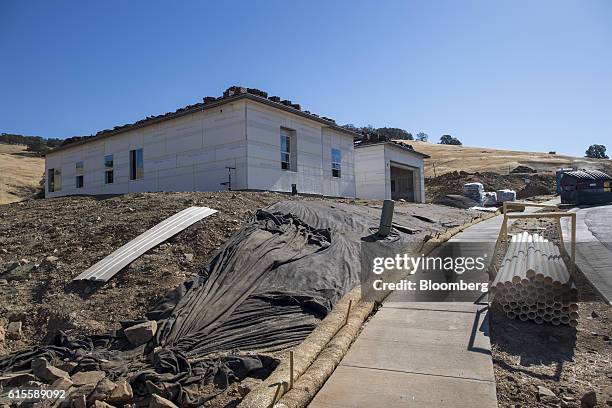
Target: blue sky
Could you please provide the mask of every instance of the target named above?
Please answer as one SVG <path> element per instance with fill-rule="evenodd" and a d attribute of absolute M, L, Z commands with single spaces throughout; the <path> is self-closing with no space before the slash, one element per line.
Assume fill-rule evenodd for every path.
<path fill-rule="evenodd" d="M 208 2 L 112 1 L 87 2 L 0 1 L 0 131 L 62 138 L 87 134 L 193 103 L 208 95 L 217 96 L 227 87 L 234 84 L 259 88 L 301 104 L 306 109 L 336 119 L 340 124 L 402 127 L 414 133 L 424 131 L 435 141 L 448 132 L 468 145 L 539 151 L 553 150 L 582 156 L 589 143 L 604 143 L 612 150 L 612 1 L 569 1 L 341 1 L 243 1 Z"/>

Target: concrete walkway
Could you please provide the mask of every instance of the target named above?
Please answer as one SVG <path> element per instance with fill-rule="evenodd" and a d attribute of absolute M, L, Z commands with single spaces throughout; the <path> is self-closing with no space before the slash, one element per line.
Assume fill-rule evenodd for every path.
<path fill-rule="evenodd" d="M 576 236 L 577 240 L 576 251 L 576 265 L 593 286 L 598 293 L 607 303 L 612 305 L 612 205 L 571 209 L 577 214 Z M 567 218 L 562 220 L 562 227 L 566 249 L 570 251 L 570 223 Z"/>
<path fill-rule="evenodd" d="M 482 408 L 497 407 L 496 387 L 490 348 L 487 311 L 488 303 L 462 302 L 411 302 L 406 292 L 395 291 L 389 295 L 381 308 L 368 323 L 332 375 L 310 404 L 310 408 L 373 407 L 428 407 L 478 407 Z M 482 256 L 483 252 L 491 254 L 491 258 L 502 223 L 502 216 L 496 216 L 466 229 L 448 242 L 477 242 L 478 245 L 461 246 L 461 253 L 454 256 Z M 526 212 L 534 212 L 539 209 L 529 207 Z"/>

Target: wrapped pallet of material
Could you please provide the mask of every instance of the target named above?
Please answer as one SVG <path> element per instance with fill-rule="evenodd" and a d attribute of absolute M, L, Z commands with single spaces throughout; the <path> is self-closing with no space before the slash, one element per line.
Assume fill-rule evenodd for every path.
<path fill-rule="evenodd" d="M 482 204 L 483 200 L 484 187 L 482 183 L 475 182 L 473 183 L 468 183 L 464 184 L 463 191 L 463 196 L 467 197 L 475 201 L 479 204 Z"/>
<path fill-rule="evenodd" d="M 516 199 L 516 191 L 507 189 L 501 189 L 503 190 L 498 190 L 496 191 L 498 204 L 499 203 L 501 203 L 511 201 L 515 201 Z"/>
<path fill-rule="evenodd" d="M 497 196 L 496 192 L 485 192 L 483 193 L 483 197 L 482 204 L 485 206 L 495 206 L 497 203 Z"/>

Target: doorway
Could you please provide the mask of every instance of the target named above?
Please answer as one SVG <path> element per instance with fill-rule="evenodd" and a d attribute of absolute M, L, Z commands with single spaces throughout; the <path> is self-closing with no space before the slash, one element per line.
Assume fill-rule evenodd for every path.
<path fill-rule="evenodd" d="M 414 173 L 414 171 L 409 169 L 391 164 L 390 169 L 391 199 L 396 200 L 403 199 L 409 202 L 415 202 Z"/>

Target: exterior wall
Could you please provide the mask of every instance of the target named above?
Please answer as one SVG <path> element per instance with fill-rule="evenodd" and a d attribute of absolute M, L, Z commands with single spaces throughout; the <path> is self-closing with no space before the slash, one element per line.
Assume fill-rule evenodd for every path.
<path fill-rule="evenodd" d="M 401 148 L 388 144 L 380 144 L 355 148 L 355 175 L 357 194 L 357 198 L 372 199 L 391 199 L 391 165 L 396 164 L 409 167 L 413 170 L 415 193 L 415 201 L 423 203 L 425 199 L 424 180 L 424 164 L 423 159 L 420 155 L 412 153 Z"/>
<path fill-rule="evenodd" d="M 52 168 L 61 170 L 61 190 L 50 193 L 45 185 L 45 197 L 54 197 L 80 194 L 87 195 L 116 194 L 151 191 L 220 191 L 228 188 L 220 183 L 228 181 L 228 166 L 232 168 L 232 189 L 266 190 L 292 192 L 292 183 L 297 185 L 298 192 L 321 195 L 355 197 L 355 187 L 353 147 L 353 136 L 327 128 L 322 124 L 255 102 L 242 100 L 200 112 L 93 141 L 48 154 L 45 163 L 45 174 Z M 283 171 L 280 162 L 280 127 L 295 130 L 297 143 L 297 171 Z M 144 178 L 136 180 L 129 180 L 129 151 L 143 148 Z M 342 169 L 340 178 L 331 177 L 331 151 L 333 147 L 342 151 Z M 104 184 L 104 155 L 114 155 L 114 183 Z M 76 188 L 76 164 L 79 160 L 84 162 L 84 188 Z"/>
<path fill-rule="evenodd" d="M 355 170 L 356 194 L 358 198 L 369 199 L 387 199 L 386 180 L 385 145 L 379 144 L 355 149 Z M 389 186 L 389 193 L 388 197 L 390 198 L 390 183 Z"/>
<path fill-rule="evenodd" d="M 247 189 L 246 145 L 245 124 L 245 101 L 238 102 L 221 106 L 216 109 L 191 114 L 181 117 L 80 145 L 47 155 L 45 163 L 45 175 L 49 168 L 61 168 L 62 176 L 61 191 L 49 193 L 45 185 L 45 196 L 50 197 L 79 194 L 93 195 L 151 191 L 214 191 L 227 189 L 219 183 L 228 181 L 227 166 L 236 167 L 232 172 L 232 189 Z M 129 180 L 129 150 L 143 148 L 144 164 L 144 178 L 137 180 Z M 104 184 L 104 155 L 114 154 L 114 183 Z M 75 164 L 79 161 L 84 161 L 84 187 L 77 190 Z"/>
<path fill-rule="evenodd" d="M 248 188 L 255 190 L 267 190 L 292 192 L 292 184 L 295 184 L 299 193 L 333 196 L 355 197 L 355 192 L 353 136 L 326 128 L 324 125 L 248 100 L 246 114 L 247 120 Z M 281 170 L 280 139 L 280 131 L 281 127 L 296 131 L 297 171 Z M 342 169 L 340 178 L 331 177 L 331 148 L 339 148 L 342 153 Z"/>

